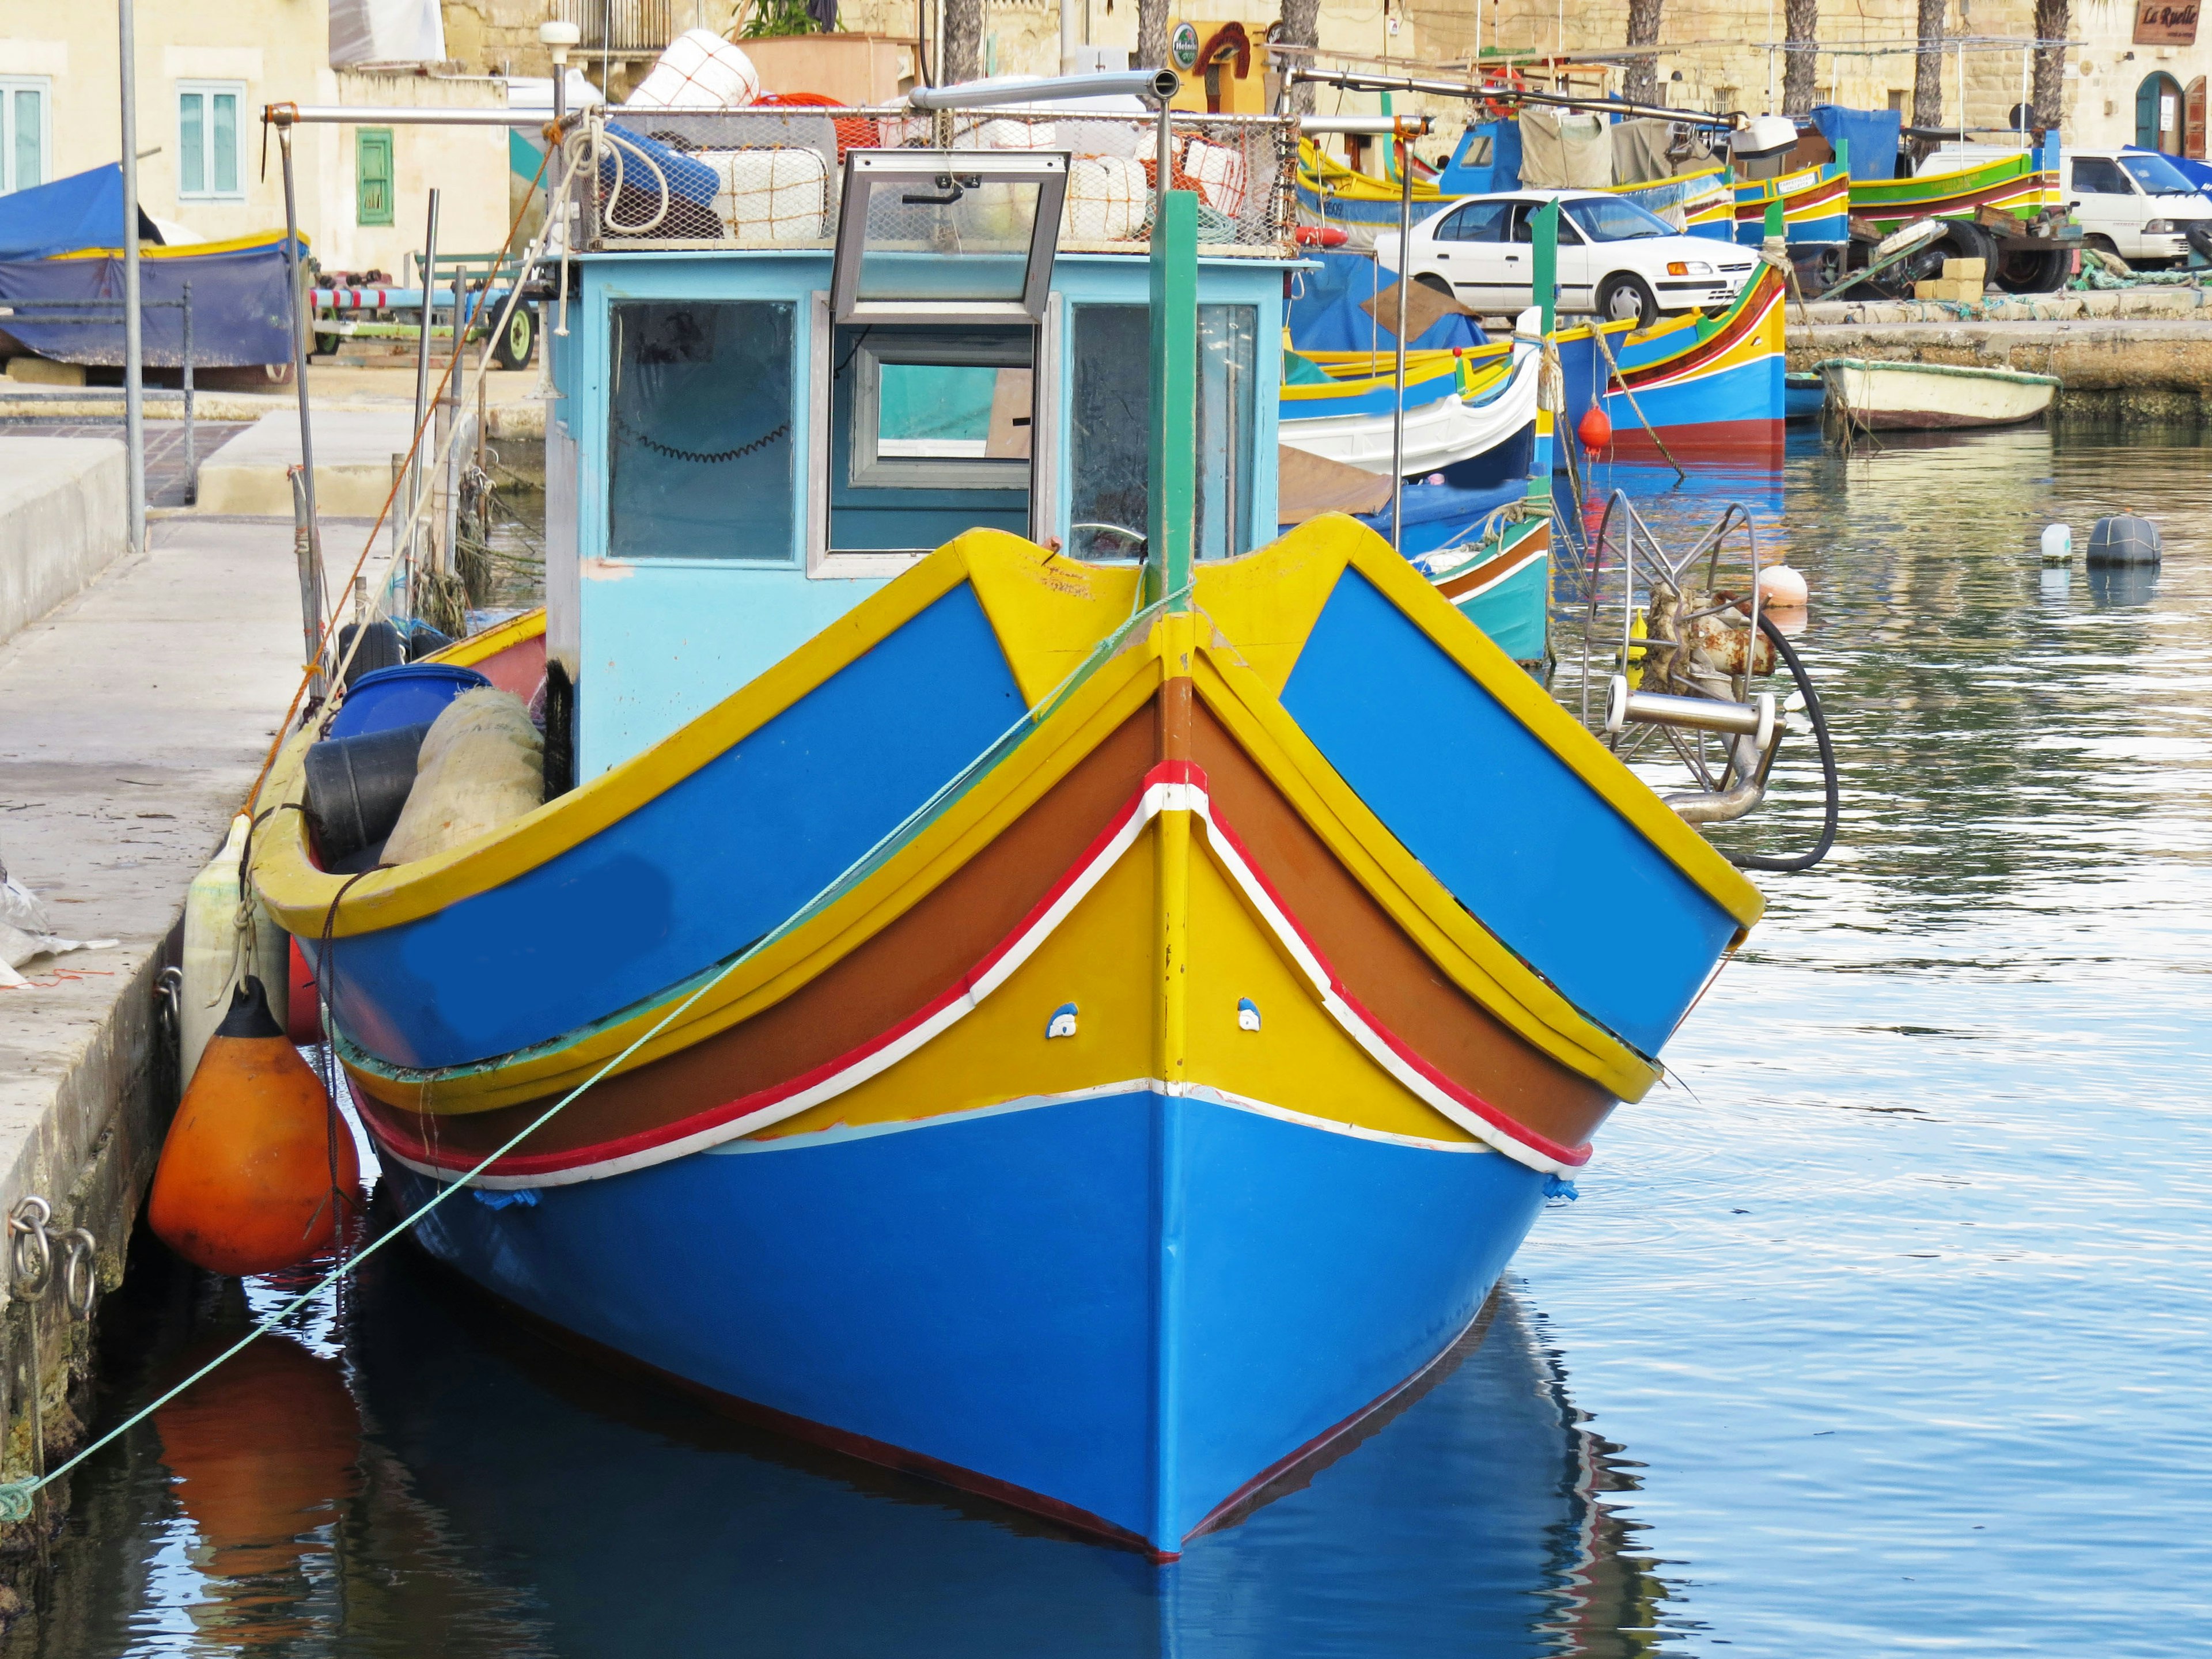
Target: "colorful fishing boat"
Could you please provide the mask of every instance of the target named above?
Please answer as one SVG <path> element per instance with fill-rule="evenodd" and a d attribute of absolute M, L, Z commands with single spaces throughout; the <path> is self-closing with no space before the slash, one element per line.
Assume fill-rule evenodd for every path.
<path fill-rule="evenodd" d="M 2056 150 L 2058 137 L 2054 131 L 2046 148 L 2022 150 L 1954 169 L 1890 179 L 1852 179 L 1850 187 L 1850 212 L 1885 235 L 1920 219 L 1936 217 L 1973 219 L 1984 209 L 2027 222 L 2065 206 Z"/>
<path fill-rule="evenodd" d="M 1848 238 L 1850 179 L 1844 165 L 1832 162 L 1812 165 L 1771 179 L 1736 181 L 1725 168 L 1712 167 L 1668 179 L 1613 186 L 1614 191 L 1662 216 L 1680 217 L 1686 232 L 1755 247 L 1765 240 L 1768 205 L 1781 203 L 1787 240 L 1792 244 L 1841 243 Z"/>
<path fill-rule="evenodd" d="M 1549 651 L 1548 613 L 1551 594 L 1552 518 L 1547 510 L 1522 511 L 1508 507 L 1429 550 L 1409 553 L 1414 565 L 1431 580 L 1437 592 L 1485 634 L 1499 649 L 1528 671 L 1540 672 Z"/>
<path fill-rule="evenodd" d="M 404 1206 L 468 1181 L 417 1229 L 430 1254 L 568 1339 L 787 1432 L 951 1483 L 1166 1558 L 1418 1386 L 1468 1327 L 1538 1212 L 1586 1162 L 1604 1118 L 1656 1081 L 1661 1048 L 1763 908 L 1754 887 L 1386 542 L 1345 516 L 1322 517 L 1273 541 L 1275 353 L 1291 245 L 1284 123 L 1176 116 L 1176 137 L 1236 152 L 1247 169 L 1237 212 L 1165 191 L 1134 246 L 1054 256 L 1085 156 L 983 136 L 1051 112 L 996 108 L 965 149 L 841 149 L 830 118 L 811 111 L 587 112 L 568 135 L 578 228 L 566 332 L 551 330 L 546 623 L 456 653 L 495 681 L 544 660 L 550 759 L 544 804 L 443 850 L 348 877 L 325 868 L 306 770 L 319 724 L 298 733 L 279 763 L 255 853 L 258 891 L 313 962 L 356 1105 Z M 813 206 L 751 246 L 682 167 L 632 195 L 651 141 L 718 179 L 765 153 L 820 157 Z"/>
<path fill-rule="evenodd" d="M 1381 179 L 1358 171 L 1330 155 L 1310 138 L 1299 139 L 1295 185 L 1297 206 L 1311 222 L 1377 229 L 1396 228 L 1401 216 L 1401 186 L 1396 179 Z M 1441 187 L 1438 180 L 1416 173 L 1413 185 L 1411 214 L 1415 223 L 1447 207 L 1458 193 Z"/>
<path fill-rule="evenodd" d="M 1287 379 L 1280 389 L 1278 432 L 1280 443 L 1372 472 L 1389 474 L 1395 455 L 1401 455 L 1405 476 L 1423 476 L 1475 459 L 1520 438 L 1535 421 L 1542 356 L 1540 344 L 1527 329 L 1516 329 L 1514 340 L 1461 350 L 1407 353 L 1401 447 L 1395 429 L 1400 419 L 1396 365 L 1390 353 L 1286 352 L 1286 368 L 1312 372 L 1303 382 Z"/>
<path fill-rule="evenodd" d="M 1613 447 L 1627 458 L 1656 456 L 1662 443 L 1678 456 L 1780 459 L 1785 419 L 1784 279 L 1772 266 L 1763 266 L 1727 311 L 1715 318 L 1693 313 L 1632 332 L 1632 324 L 1585 324 L 1556 336 L 1566 397 L 1562 425 L 1577 432 L 1587 410 L 1601 404 L 1611 424 Z M 1603 349 L 1594 330 L 1603 327 Z"/>

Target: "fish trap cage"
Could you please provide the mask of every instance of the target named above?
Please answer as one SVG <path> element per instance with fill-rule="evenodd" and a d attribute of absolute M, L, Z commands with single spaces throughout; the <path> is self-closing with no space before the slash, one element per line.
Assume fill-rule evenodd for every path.
<path fill-rule="evenodd" d="M 1014 108 L 952 112 L 803 106 L 759 106 L 738 109 L 628 108 L 589 114 L 568 140 L 565 167 L 573 246 L 588 251 L 832 247 L 838 222 L 844 157 L 853 149 L 1063 153 L 1070 159 L 1058 244 L 1062 252 L 1147 252 L 1158 164 L 1158 118 L 1151 113 Z M 1292 256 L 1296 125 L 1287 118 L 1176 114 L 1170 118 L 1170 185 L 1198 195 L 1200 249 L 1209 255 Z M 993 244 L 1006 238 L 1011 209 L 986 186 L 949 222 L 951 234 Z"/>

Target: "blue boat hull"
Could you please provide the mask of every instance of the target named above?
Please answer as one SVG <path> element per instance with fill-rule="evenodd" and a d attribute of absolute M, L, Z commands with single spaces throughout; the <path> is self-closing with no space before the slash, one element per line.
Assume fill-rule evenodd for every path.
<path fill-rule="evenodd" d="M 1541 1206 L 1547 1177 L 1496 1152 L 1382 1139 L 1137 1085 L 1111 1093 L 1029 1103 L 875 1132 L 842 1129 L 776 1142 L 743 1141 L 623 1176 L 535 1191 L 532 1201 L 459 1196 L 434 1211 L 418 1232 L 431 1254 L 525 1310 L 808 1438 L 987 1493 L 1166 1556 L 1261 1484 L 1383 1403 L 1444 1352 L 1474 1316 Z M 412 1206 L 435 1191 L 426 1176 L 394 1167 L 398 1199 Z"/>

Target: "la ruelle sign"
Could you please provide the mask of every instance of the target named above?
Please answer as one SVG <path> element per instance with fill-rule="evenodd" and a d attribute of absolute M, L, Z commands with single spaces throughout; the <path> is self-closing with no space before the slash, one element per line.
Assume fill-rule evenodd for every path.
<path fill-rule="evenodd" d="M 2189 46 L 2195 43 L 2199 9 L 2198 0 L 2137 0 L 2133 35 L 2133 44 L 2141 45 Z"/>

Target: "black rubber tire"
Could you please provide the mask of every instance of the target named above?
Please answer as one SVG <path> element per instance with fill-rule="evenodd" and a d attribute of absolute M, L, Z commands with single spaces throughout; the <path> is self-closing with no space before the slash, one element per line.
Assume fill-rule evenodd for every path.
<path fill-rule="evenodd" d="M 1433 290 L 1449 300 L 1456 300 L 1456 296 L 1449 282 L 1440 275 L 1433 272 L 1425 272 L 1414 278 L 1416 285 Z"/>
<path fill-rule="evenodd" d="M 1929 246 L 1932 251 L 1938 252 L 1943 258 L 1983 259 L 1993 270 L 1998 260 L 1998 248 L 1995 236 L 1981 226 L 1970 221 L 1949 221 L 1946 233 Z"/>
<path fill-rule="evenodd" d="M 1599 284 L 1593 307 L 1598 319 L 1611 321 L 1622 320 L 1626 313 L 1616 312 L 1615 307 L 1622 295 L 1632 293 L 1638 307 L 1636 328 L 1648 328 L 1658 319 L 1659 307 L 1651 289 L 1640 277 L 1630 273 L 1613 273 Z"/>
<path fill-rule="evenodd" d="M 538 345 L 538 321 L 535 307 L 519 303 L 493 346 L 493 361 L 504 369 L 526 368 L 533 360 Z"/>
<path fill-rule="evenodd" d="M 313 353 L 317 356 L 335 357 L 342 349 L 343 337 L 334 334 L 324 334 L 319 333 L 314 336 Z"/>
<path fill-rule="evenodd" d="M 2082 244 L 2086 247 L 2093 247 L 2119 258 L 2118 247 L 2110 237 L 2100 234 L 2090 234 L 2084 236 Z"/>
<path fill-rule="evenodd" d="M 2058 247 L 2001 253 L 1998 263 L 1992 268 L 1992 277 L 1996 286 L 2008 294 L 2040 294 L 2056 292 L 2064 286 L 2071 264 L 2069 248 Z"/>

